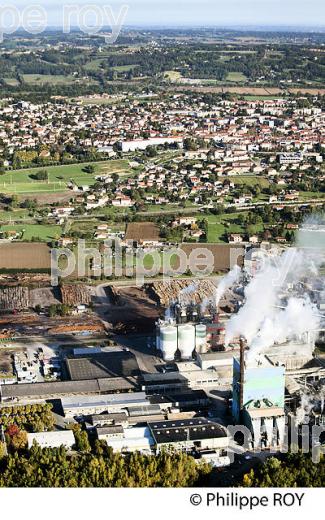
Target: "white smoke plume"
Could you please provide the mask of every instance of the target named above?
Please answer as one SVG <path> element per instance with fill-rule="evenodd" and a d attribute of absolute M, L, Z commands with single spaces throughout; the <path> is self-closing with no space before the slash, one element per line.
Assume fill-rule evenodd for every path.
<path fill-rule="evenodd" d="M 201 303 L 200 306 L 200 310 L 201 314 L 204 314 L 213 303 L 213 302 L 212 298 L 205 297 Z"/>
<path fill-rule="evenodd" d="M 195 293 L 198 289 L 197 283 L 194 282 L 189 285 L 185 287 L 180 291 L 179 296 L 179 302 L 185 304 L 189 302 L 191 295 Z"/>
<path fill-rule="evenodd" d="M 231 319 L 227 322 L 225 340 L 227 345 L 233 338 L 241 335 L 245 337 L 249 345 L 257 334 L 262 324 L 267 317 L 271 315 L 278 300 L 278 294 L 287 278 L 293 267 L 297 268 L 303 261 L 300 254 L 294 249 L 290 249 L 279 257 L 269 257 L 265 258 L 264 264 L 256 275 L 252 279 L 245 289 L 245 303 L 241 308 L 237 314 L 233 315 Z"/>
<path fill-rule="evenodd" d="M 215 306 L 217 307 L 220 301 L 220 300 L 226 291 L 234 285 L 240 279 L 241 275 L 241 270 L 239 266 L 235 265 L 229 272 L 227 275 L 222 278 L 217 287 L 215 293 Z"/>
<path fill-rule="evenodd" d="M 309 415 L 314 407 L 316 403 L 314 397 L 313 397 L 307 393 L 303 393 L 301 396 L 301 402 L 299 408 L 297 408 L 295 415 L 295 421 L 296 425 L 298 425 L 304 423 L 306 419 Z"/>
<path fill-rule="evenodd" d="M 266 257 L 263 265 L 245 289 L 245 303 L 237 313 L 227 323 L 225 340 L 226 344 L 238 336 L 244 336 L 250 348 L 247 358 L 251 362 L 266 349 L 276 343 L 284 342 L 288 339 L 293 339 L 307 333 L 311 334 L 319 327 L 320 321 L 317 308 L 310 301 L 308 296 L 290 297 L 284 310 L 276 308 L 279 303 L 279 295 L 287 286 L 289 282 L 294 283 L 308 279 L 316 274 L 319 266 L 324 259 L 324 255 L 322 251 L 311 250 L 304 245 L 307 237 L 304 231 L 304 236 L 299 238 L 300 248 L 290 248 L 278 257 Z"/>
<path fill-rule="evenodd" d="M 293 297 L 288 300 L 287 306 L 283 309 L 273 309 L 260 326 L 257 336 L 255 336 L 250 345 L 250 349 L 247 353 L 246 362 L 249 363 L 255 360 L 258 355 L 275 343 L 283 343 L 287 340 L 302 339 L 307 340 L 320 326 L 320 318 L 317 307 L 312 303 L 307 295 L 302 298 Z M 312 354 L 311 350 L 308 354 Z"/>

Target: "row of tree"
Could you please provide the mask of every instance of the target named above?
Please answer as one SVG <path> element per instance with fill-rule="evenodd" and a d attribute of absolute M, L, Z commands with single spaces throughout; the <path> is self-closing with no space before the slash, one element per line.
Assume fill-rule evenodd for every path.
<path fill-rule="evenodd" d="M 34 444 L 30 451 L 18 451 L 3 457 L 0 463 L 0 487 L 186 487 L 204 485 L 205 481 L 211 470 L 210 466 L 204 464 L 197 464 L 192 457 L 182 453 L 173 454 L 161 453 L 156 456 L 143 455 L 139 453 L 124 455 L 114 452 L 102 441 L 96 441 L 92 452 L 86 451 L 70 454 L 63 448 L 48 448 L 42 449 Z"/>

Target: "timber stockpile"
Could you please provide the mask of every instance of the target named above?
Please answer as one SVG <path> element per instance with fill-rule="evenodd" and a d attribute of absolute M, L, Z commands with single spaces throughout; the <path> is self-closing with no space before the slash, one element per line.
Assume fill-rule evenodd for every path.
<path fill-rule="evenodd" d="M 70 306 L 87 305 L 91 304 L 91 296 L 89 288 L 86 286 L 78 284 L 74 285 L 75 284 L 66 284 L 61 286 L 61 295 L 62 303 Z"/>
<path fill-rule="evenodd" d="M 213 297 L 215 292 L 216 286 L 211 280 L 202 280 L 191 281 L 193 280 L 176 280 L 156 282 L 145 286 L 146 292 L 163 307 L 168 307 L 173 302 L 180 300 L 185 304 L 195 303 L 200 304 L 205 300 Z"/>
<path fill-rule="evenodd" d="M 71 324 L 60 325 L 56 327 L 49 329 L 48 333 L 53 335 L 60 334 L 72 334 L 70 333 L 77 334 L 92 334 L 101 333 L 105 331 L 103 324 L 98 322 L 94 324 L 84 324 L 79 323 Z"/>
<path fill-rule="evenodd" d="M 30 304 L 29 293 L 29 289 L 26 287 L 4 287 L 0 289 L 0 310 L 23 310 L 28 309 Z"/>
<path fill-rule="evenodd" d="M 50 286 L 51 280 L 50 275 L 43 273 L 15 273 L 11 274 L 0 274 L 0 284 L 7 286 L 27 286 L 31 288 L 33 287 L 37 288 L 38 287 Z"/>

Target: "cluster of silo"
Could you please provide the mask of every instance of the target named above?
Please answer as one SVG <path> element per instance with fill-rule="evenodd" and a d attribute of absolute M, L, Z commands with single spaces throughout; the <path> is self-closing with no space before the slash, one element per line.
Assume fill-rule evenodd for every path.
<path fill-rule="evenodd" d="M 190 323 L 179 325 L 173 323 L 159 322 L 157 328 L 157 341 L 156 339 L 157 348 L 161 350 L 164 361 L 173 361 L 178 350 L 181 360 L 191 360 L 194 351 L 201 352 L 206 351 L 206 336 L 207 334 L 206 325 L 202 324 L 195 325 Z"/>

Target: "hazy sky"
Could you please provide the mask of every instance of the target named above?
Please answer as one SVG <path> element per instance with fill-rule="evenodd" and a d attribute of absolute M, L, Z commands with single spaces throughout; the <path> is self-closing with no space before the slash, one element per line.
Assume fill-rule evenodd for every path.
<path fill-rule="evenodd" d="M 88 0 L 67 0 L 65 4 L 92 5 L 111 5 L 114 14 L 118 14 L 121 5 L 129 5 L 129 10 L 124 24 L 145 26 L 152 25 L 188 26 L 209 25 L 219 26 L 226 25 L 271 25 L 294 26 L 325 26 L 325 0 Z M 57 25 L 61 23 L 63 5 L 54 0 L 44 0 L 38 3 L 47 10 L 49 25 Z M 37 0 L 30 2 L 23 0 L 16 0 L 11 3 L 19 8 L 30 3 L 37 4 Z M 5 4 L 11 4 L 9 0 Z"/>

